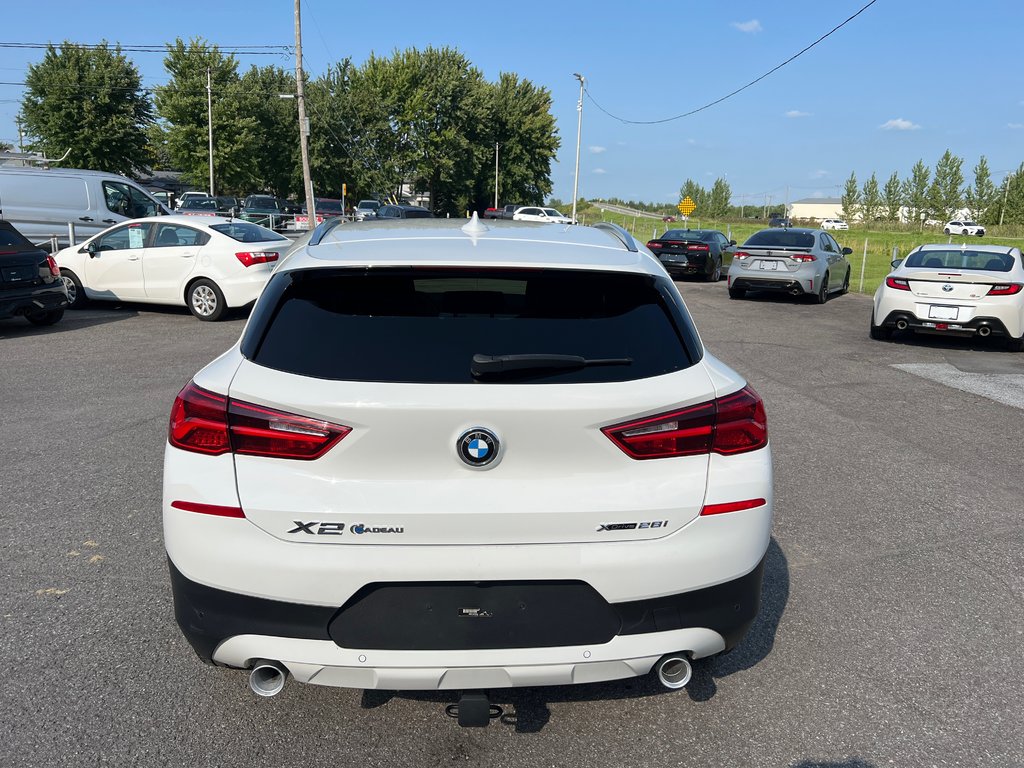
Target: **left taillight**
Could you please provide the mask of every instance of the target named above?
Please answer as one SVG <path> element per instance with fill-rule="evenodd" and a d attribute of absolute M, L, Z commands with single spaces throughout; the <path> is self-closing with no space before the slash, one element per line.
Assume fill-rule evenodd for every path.
<path fill-rule="evenodd" d="M 890 288 L 897 290 L 910 291 L 909 281 L 901 278 L 887 277 L 885 281 L 885 285 Z"/>
<path fill-rule="evenodd" d="M 270 263 L 278 260 L 279 256 L 278 252 L 237 252 L 234 256 L 247 268 L 257 264 Z"/>
<path fill-rule="evenodd" d="M 168 437 L 171 445 L 192 452 L 215 455 L 231 452 L 245 455 L 306 460 L 319 458 L 350 432 L 352 428 L 231 399 L 208 391 L 190 382 L 178 395 L 172 408 Z"/>
<path fill-rule="evenodd" d="M 52 256 L 48 255 L 46 258 L 47 263 L 51 276 L 55 277 L 59 277 L 60 273 L 59 268 L 56 262 Z"/>
<path fill-rule="evenodd" d="M 762 400 L 752 388 L 748 386 L 735 393 L 704 403 L 680 410 L 603 428 L 603 432 L 626 454 L 637 460 L 698 455 L 713 453 L 731 455 L 764 448 L 768 440 L 766 416 Z"/>

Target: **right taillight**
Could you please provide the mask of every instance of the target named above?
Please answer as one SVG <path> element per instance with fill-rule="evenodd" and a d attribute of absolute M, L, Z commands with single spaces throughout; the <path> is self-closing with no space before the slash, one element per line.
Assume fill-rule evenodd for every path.
<path fill-rule="evenodd" d="M 740 251 L 734 252 L 734 259 L 739 260 L 743 260 L 749 258 L 750 254 L 746 252 Z"/>
<path fill-rule="evenodd" d="M 993 284 L 986 295 L 993 296 L 1014 295 L 1020 292 L 1024 286 L 1024 285 L 1017 283 L 1010 283 L 1006 284 Z"/>
<path fill-rule="evenodd" d="M 319 458 L 350 432 L 352 428 L 227 398 L 203 389 L 190 382 L 178 395 L 172 408 L 168 437 L 170 444 L 187 451 L 216 455 L 230 452 L 245 455 L 306 460 Z"/>
<path fill-rule="evenodd" d="M 626 454 L 637 460 L 707 454 L 712 452 L 727 455 L 756 450 L 765 446 L 768 440 L 765 410 L 761 398 L 748 386 L 737 392 L 715 400 L 680 410 L 603 428 L 603 432 Z"/>
<path fill-rule="evenodd" d="M 278 252 L 237 252 L 234 256 L 247 268 L 257 264 L 269 263 L 278 260 L 279 256 Z"/>
<path fill-rule="evenodd" d="M 885 285 L 890 288 L 897 290 L 910 291 L 909 282 L 905 279 L 891 277 L 887 277 L 885 281 Z"/>

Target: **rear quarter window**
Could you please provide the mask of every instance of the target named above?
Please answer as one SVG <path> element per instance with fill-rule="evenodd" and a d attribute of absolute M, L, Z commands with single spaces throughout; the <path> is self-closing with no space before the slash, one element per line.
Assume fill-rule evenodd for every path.
<path fill-rule="evenodd" d="M 285 372 L 331 380 L 480 384 L 470 371 L 473 355 L 575 355 L 590 359 L 631 359 L 629 365 L 599 365 L 571 370 L 537 370 L 502 379 L 502 383 L 591 383 L 635 380 L 685 369 L 701 358 L 701 347 L 689 317 L 666 278 L 635 274 L 568 270 L 493 269 L 461 270 L 395 268 L 355 269 L 323 268 L 280 273 L 271 279 L 242 339 L 242 353 L 254 363 Z"/>
<path fill-rule="evenodd" d="M 271 241 L 284 241 L 288 238 L 262 226 L 245 222 L 231 222 L 231 223 L 211 225 L 210 229 L 225 235 L 239 242 L 248 243 Z"/>

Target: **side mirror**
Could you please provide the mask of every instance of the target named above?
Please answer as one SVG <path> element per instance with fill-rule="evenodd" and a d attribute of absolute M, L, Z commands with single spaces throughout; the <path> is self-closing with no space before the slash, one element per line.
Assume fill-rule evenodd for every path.
<path fill-rule="evenodd" d="M 95 258 L 98 248 L 95 241 L 89 243 L 82 249 L 78 252 L 85 252 L 89 254 L 90 258 Z"/>
<path fill-rule="evenodd" d="M 843 247 L 842 250 L 843 255 L 850 255 L 853 253 L 853 249 L 848 247 Z"/>
<path fill-rule="evenodd" d="M 734 246 L 737 245 L 737 241 L 735 240 L 730 240 L 729 243 L 730 246 Z"/>

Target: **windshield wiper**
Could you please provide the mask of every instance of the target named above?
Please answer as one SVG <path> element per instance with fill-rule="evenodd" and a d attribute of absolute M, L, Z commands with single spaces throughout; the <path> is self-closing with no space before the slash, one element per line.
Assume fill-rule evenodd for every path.
<path fill-rule="evenodd" d="M 549 354 L 530 354 L 488 355 L 477 353 L 472 357 L 471 374 L 476 378 L 492 376 L 515 375 L 530 371 L 553 370 L 578 370 L 586 367 L 604 365 L 630 365 L 633 361 L 629 357 L 618 358 L 590 359 L 575 355 Z"/>

